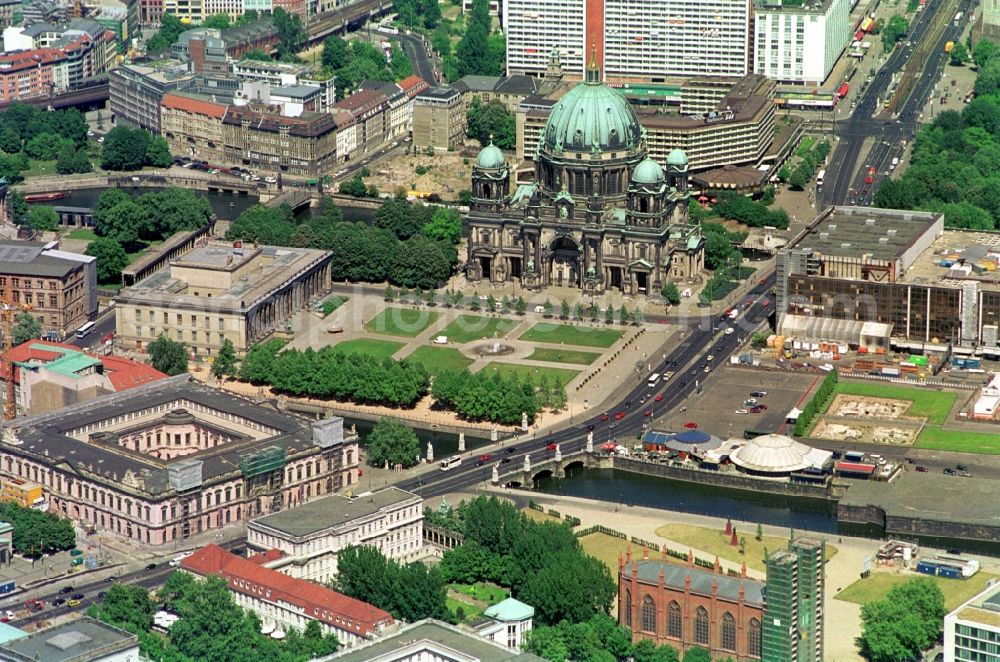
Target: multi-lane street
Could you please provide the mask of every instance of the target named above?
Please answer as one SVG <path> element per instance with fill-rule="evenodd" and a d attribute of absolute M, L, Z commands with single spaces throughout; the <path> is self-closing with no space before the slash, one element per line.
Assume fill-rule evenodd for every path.
<path fill-rule="evenodd" d="M 833 204 L 870 204 L 880 178 L 887 176 L 892 159 L 903 153 L 903 141 L 912 139 L 916 134 L 920 112 L 938 81 L 947 58 L 943 48 L 946 42 L 959 40 L 966 23 L 953 21 L 954 14 L 960 10 L 967 18 L 971 0 L 954 0 L 928 4 L 914 21 L 906 42 L 897 46 L 860 98 L 850 118 L 837 124 L 837 134 L 840 138 L 830 158 L 825 187 L 816 193 L 820 208 Z M 900 94 L 907 94 L 901 107 L 891 105 L 885 109 L 885 95 L 895 75 L 901 75 Z M 880 117 L 883 111 L 899 111 L 896 119 Z"/>
<path fill-rule="evenodd" d="M 631 445 L 647 420 L 643 413 L 658 394 L 664 397 L 655 405 L 661 413 L 679 406 L 702 385 L 711 372 L 728 362 L 728 358 L 768 315 L 771 309 L 762 304 L 776 281 L 772 272 L 748 293 L 756 302 L 743 310 L 735 321 L 723 324 L 716 318 L 704 317 L 684 331 L 685 336 L 675 349 L 653 366 L 649 372 L 674 372 L 673 377 L 651 389 L 647 384 L 648 371 L 639 375 L 634 386 L 621 395 L 616 402 L 601 409 L 596 408 L 574 420 L 570 426 L 536 437 L 513 440 L 508 444 L 516 449 L 512 452 L 502 452 L 482 467 L 476 467 L 476 452 L 470 453 L 470 461 L 450 470 L 427 474 L 398 483 L 398 487 L 429 497 L 445 494 L 490 479 L 493 464 L 506 457 L 512 461 L 506 467 L 514 468 L 522 466 L 526 454 L 537 460 L 551 453 L 545 447 L 551 443 L 559 444 L 563 454 L 577 452 L 585 446 L 588 433 L 593 426 L 595 446 L 606 442 L 609 436 L 624 444 Z M 615 427 L 611 429 L 600 417 L 606 412 L 610 414 Z M 721 328 L 731 324 L 738 332 L 726 335 Z M 702 357 L 710 351 L 716 358 L 711 362 L 704 362 Z M 613 415 L 620 411 L 626 413 L 623 419 L 614 422 Z M 607 389 L 614 389 L 619 385 L 607 384 Z M 648 400 L 645 406 L 639 402 L 644 397 Z"/>

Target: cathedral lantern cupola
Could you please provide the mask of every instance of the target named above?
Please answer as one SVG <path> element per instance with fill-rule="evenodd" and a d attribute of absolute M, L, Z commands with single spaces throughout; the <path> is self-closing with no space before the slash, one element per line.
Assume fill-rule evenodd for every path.
<path fill-rule="evenodd" d="M 509 194 L 509 170 L 501 150 L 493 144 L 492 139 L 489 144 L 480 151 L 472 170 L 473 197 L 472 206 L 481 209 L 493 208 L 506 201 Z"/>
<path fill-rule="evenodd" d="M 685 152 L 679 148 L 675 148 L 668 153 L 667 162 L 667 166 L 668 182 L 669 186 L 679 192 L 686 192 L 688 189 L 688 158 Z"/>

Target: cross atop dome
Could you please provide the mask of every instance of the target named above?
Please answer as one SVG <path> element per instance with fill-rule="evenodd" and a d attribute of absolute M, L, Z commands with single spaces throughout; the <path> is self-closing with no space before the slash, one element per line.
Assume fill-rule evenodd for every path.
<path fill-rule="evenodd" d="M 602 77 L 597 55 L 596 40 L 592 40 L 591 45 L 591 56 L 590 61 L 587 67 L 585 78 L 585 82 L 589 84 L 600 84 L 602 81 Z"/>

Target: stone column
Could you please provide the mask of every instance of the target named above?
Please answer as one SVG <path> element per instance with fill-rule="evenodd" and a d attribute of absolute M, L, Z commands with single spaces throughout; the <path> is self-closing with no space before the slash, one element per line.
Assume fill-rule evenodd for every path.
<path fill-rule="evenodd" d="M 460 431 L 458 439 L 458 450 L 461 454 L 461 452 L 465 452 L 466 448 L 465 437 L 465 433 Z"/>

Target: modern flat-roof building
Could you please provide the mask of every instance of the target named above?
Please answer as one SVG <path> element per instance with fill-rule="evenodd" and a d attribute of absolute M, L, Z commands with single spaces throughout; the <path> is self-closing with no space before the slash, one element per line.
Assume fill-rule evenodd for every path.
<path fill-rule="evenodd" d="M 237 604 L 259 616 L 264 627 L 285 630 L 292 628 L 302 631 L 311 619 L 317 621 L 324 633 L 336 635 L 341 644 L 349 648 L 378 637 L 395 624 L 389 613 L 360 600 L 355 599 L 313 582 L 297 579 L 262 566 L 252 561 L 233 554 L 213 544 L 202 548 L 180 562 L 180 569 L 202 577 L 216 575 L 225 579 Z"/>
<path fill-rule="evenodd" d="M 944 662 L 1000 662 L 1000 583 L 993 582 L 984 590 L 944 616 Z"/>
<path fill-rule="evenodd" d="M 348 547 L 363 545 L 376 547 L 388 558 L 403 561 L 413 558 L 421 549 L 423 537 L 422 498 L 393 486 L 379 491 L 354 497 L 335 495 L 316 500 L 289 511 L 280 512 L 255 519 L 247 524 L 247 541 L 249 548 L 264 551 L 276 549 L 284 553 L 279 559 L 268 562 L 267 566 L 292 576 L 324 583 L 337 575 L 337 553 Z"/>
<path fill-rule="evenodd" d="M 142 350 L 162 334 L 184 343 L 196 354 L 215 355 L 225 339 L 230 339 L 239 353 L 245 352 L 253 343 L 267 335 L 301 309 L 326 292 L 330 286 L 330 252 L 315 249 L 244 245 L 240 242 L 215 242 L 197 246 L 172 261 L 168 268 L 157 271 L 132 286 L 122 290 L 116 298 L 116 342 L 123 348 Z"/>
<path fill-rule="evenodd" d="M 844 49 L 850 44 L 853 32 L 850 20 L 851 0 L 809 0 L 797 6 L 783 6 L 780 0 L 757 0 L 754 4 L 754 72 L 782 83 L 798 83 L 818 86 L 824 83 Z"/>
<path fill-rule="evenodd" d="M 16 637 L 0 645 L 0 659 L 4 662 L 33 662 L 41 660 L 48 662 L 141 662 L 138 636 L 89 617 L 83 618 L 35 632 L 23 637 Z"/>
<path fill-rule="evenodd" d="M 825 543 L 822 539 L 800 538 L 790 541 L 786 550 L 778 550 L 767 557 L 766 605 L 764 612 L 762 636 L 762 662 L 823 662 L 825 571 Z"/>
<path fill-rule="evenodd" d="M 637 0 L 506 0 L 503 13 L 504 30 L 507 41 L 507 72 L 540 76 L 545 73 L 551 51 L 558 50 L 567 76 L 582 79 L 593 47 L 596 52 L 599 67 L 611 82 L 661 82 L 672 76 L 739 76 L 747 73 L 750 61 L 750 2 L 746 0 L 664 0 L 654 3 Z"/>
<path fill-rule="evenodd" d="M 439 150 L 445 150 L 459 146 L 464 136 L 466 125 L 466 117 L 463 109 L 462 96 L 457 90 L 449 87 L 431 87 L 418 94 L 414 100 L 413 111 L 413 129 L 412 142 L 414 149 L 421 150 L 428 148 Z"/>
<path fill-rule="evenodd" d="M 86 255 L 58 250 L 57 242 L 46 244 L 32 242 L 0 241 L 0 288 L 9 287 L 14 304 L 29 307 L 32 314 L 40 321 L 45 334 L 62 338 L 69 335 L 95 315 L 98 309 L 97 294 L 96 259 Z"/>
<path fill-rule="evenodd" d="M 633 559 L 630 548 L 626 557 L 619 560 L 618 622 L 632 631 L 634 643 L 646 639 L 658 645 L 671 645 L 682 654 L 694 647 L 707 648 L 716 657 L 729 656 L 739 660 L 761 660 L 761 632 L 764 604 L 764 583 L 747 577 L 744 569 L 740 576 L 731 576 L 723 572 L 717 561 L 714 570 L 693 565 L 693 558 L 685 565 L 667 562 L 665 547 L 659 560 L 651 560 L 646 553 L 642 559 Z"/>
<path fill-rule="evenodd" d="M 959 353 L 975 352 L 999 356 L 998 330 L 1000 323 L 1000 256 L 997 233 L 945 229 L 943 215 L 937 213 L 852 207 L 830 207 L 799 233 L 778 255 L 776 295 L 779 332 L 787 337 L 833 340 L 855 344 L 876 344 L 922 351 L 947 351 L 949 343 Z"/>
<path fill-rule="evenodd" d="M 195 75 L 178 67 L 152 66 L 124 63 L 109 73 L 109 100 L 111 112 L 118 122 L 146 129 L 155 134 L 161 133 L 161 101 L 168 92 L 180 90 L 190 85 Z"/>
<path fill-rule="evenodd" d="M 40 415 L 18 418 L 4 423 L 0 452 L 0 478 L 18 478 L 38 483 L 45 488 L 51 510 L 84 525 L 149 545 L 166 544 L 265 513 L 275 512 L 355 484 L 358 476 L 357 436 L 344 433 L 342 418 L 310 422 L 202 385 L 188 375 L 178 375 Z"/>
<path fill-rule="evenodd" d="M 404 626 L 394 633 L 358 647 L 337 652 L 328 659 L 339 662 L 413 662 L 417 660 L 460 660 L 464 662 L 543 662 L 543 658 L 527 653 L 511 650 L 502 644 L 464 631 L 457 627 L 437 620 L 427 619 Z"/>

